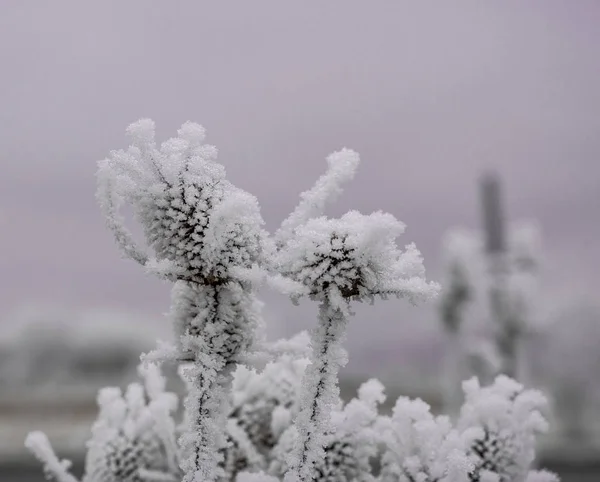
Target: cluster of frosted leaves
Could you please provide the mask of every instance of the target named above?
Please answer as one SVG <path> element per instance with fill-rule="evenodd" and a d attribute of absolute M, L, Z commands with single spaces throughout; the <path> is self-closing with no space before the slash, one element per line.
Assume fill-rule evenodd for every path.
<path fill-rule="evenodd" d="M 496 474 L 500 482 L 508 482 L 524 480 L 529 477 L 552 477 L 549 473 L 528 473 L 535 457 L 536 435 L 547 431 L 547 421 L 543 414 L 547 404 L 545 396 L 540 391 L 525 389 L 520 383 L 500 374 L 491 386 L 481 387 L 475 378 L 464 383 L 465 402 L 461 410 L 457 426 L 460 430 L 466 431 L 477 430 L 477 436 L 471 441 L 468 452 L 474 465 L 470 481 L 480 481 L 482 472 L 488 471 Z M 538 480 L 554 480 L 541 478 Z"/>
<path fill-rule="evenodd" d="M 287 241 L 279 253 L 278 260 L 281 273 L 304 286 L 312 299 L 322 301 L 327 299 L 331 302 L 352 299 L 360 301 L 378 296 L 385 297 L 389 295 L 405 297 L 414 302 L 434 296 L 437 291 L 437 284 L 425 281 L 422 258 L 414 244 L 409 244 L 403 252 L 397 248 L 395 238 L 404 232 L 404 225 L 389 214 L 380 212 L 364 215 L 355 211 L 350 211 L 338 219 L 319 217 L 310 219 L 295 229 L 295 235 Z"/>
<path fill-rule="evenodd" d="M 204 144 L 205 131 L 202 126 L 187 121 L 178 131 L 178 137 L 170 139 L 157 146 L 154 134 L 154 123 L 147 118 L 132 124 L 127 130 L 133 144 L 126 150 L 113 151 L 109 158 L 99 163 L 99 182 L 98 197 L 108 222 L 124 252 L 157 273 L 177 279 L 184 279 L 210 284 L 231 278 L 231 267 L 249 268 L 260 259 L 264 235 L 261 227 L 263 223 L 256 198 L 226 181 L 224 167 L 216 162 L 217 149 L 213 146 Z M 153 249 L 155 255 L 150 257 L 137 247 L 123 225 L 118 210 L 123 202 L 130 204 L 143 229 L 148 246 Z"/>
<path fill-rule="evenodd" d="M 460 432 L 456 430 L 447 416 L 433 416 L 430 411 L 430 406 L 421 400 L 412 400 L 401 396 L 395 404 L 392 416 L 381 416 L 377 423 L 379 433 L 383 448 L 381 459 L 381 471 L 378 478 L 383 482 L 435 482 L 466 482 L 473 466 L 466 454 L 470 442 L 476 434 L 471 431 Z"/>
<path fill-rule="evenodd" d="M 314 468 L 316 480 L 329 482 L 354 481 L 363 481 L 372 480 L 372 472 L 371 461 L 377 454 L 377 434 L 375 426 L 378 415 L 378 407 L 385 399 L 381 383 L 376 380 L 370 380 L 359 388 L 358 397 L 352 400 L 344 406 L 340 400 L 331 415 L 331 430 L 324 435 L 323 445 L 324 449 L 324 457 L 320 458 Z M 284 432 L 273 450 L 272 460 L 268 472 L 273 476 L 282 478 L 289 468 L 298 434 L 296 428 L 292 425 Z"/>

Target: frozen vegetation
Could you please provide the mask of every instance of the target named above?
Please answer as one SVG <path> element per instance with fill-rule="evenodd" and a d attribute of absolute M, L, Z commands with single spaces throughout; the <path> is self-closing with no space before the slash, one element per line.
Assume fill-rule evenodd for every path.
<path fill-rule="evenodd" d="M 359 154 L 345 148 L 327 157 L 327 170 L 312 188 L 302 193 L 299 205 L 272 235 L 264 229 L 257 199 L 227 181 L 224 167 L 216 161 L 217 149 L 204 143 L 205 130 L 197 124 L 185 123 L 174 138 L 156 145 L 152 120 L 141 120 L 127 128 L 133 144 L 126 150 L 113 151 L 99 166 L 99 204 L 123 254 L 173 286 L 170 317 L 176 338 L 173 344 L 162 342 L 144 358 L 139 372 L 143 383 L 132 383 L 124 393 L 115 388 L 104 388 L 97 397 L 100 411 L 88 444 L 83 482 L 182 481 L 186 482 L 351 481 L 414 482 L 550 482 L 558 480 L 552 473 L 533 470 L 536 435 L 546 430 L 545 396 L 501 375 L 486 386 L 473 379 L 463 383 L 465 400 L 456 417 L 434 416 L 425 402 L 399 397 L 390 416 L 379 411 L 386 397 L 383 385 L 374 378 L 364 383 L 353 400 L 343 404 L 339 396 L 338 371 L 348 360 L 343 343 L 354 303 L 397 297 L 416 304 L 434 299 L 441 287 L 426 280 L 422 257 L 413 243 L 401 248 L 395 243 L 405 226 L 388 213 L 378 212 L 366 215 L 353 211 L 333 220 L 324 214 L 325 204 L 341 191 L 342 184 L 352 179 L 359 162 Z M 319 314 L 311 333 L 272 343 L 265 339 L 257 290 L 263 284 L 289 295 L 293 303 L 305 297 L 318 305 Z M 75 482 L 67 462 L 57 458 L 44 434 L 37 432 L 28 436 L 26 445 L 44 464 L 46 473 L 60 482 Z M 178 396 L 167 391 L 159 366 L 166 363 L 177 364 L 187 385 L 182 419 L 177 418 Z M 139 246 L 125 227 L 119 208 L 129 204 L 143 229 L 147 246 Z"/>

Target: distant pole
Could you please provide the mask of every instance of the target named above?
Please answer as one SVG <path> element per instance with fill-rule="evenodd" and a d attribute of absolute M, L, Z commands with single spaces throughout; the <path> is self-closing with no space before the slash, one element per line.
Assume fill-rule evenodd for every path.
<path fill-rule="evenodd" d="M 485 237 L 485 249 L 489 264 L 490 283 L 489 290 L 490 309 L 494 324 L 494 334 L 496 347 L 502 362 L 501 370 L 505 375 L 516 378 L 518 369 L 518 339 L 520 334 L 518 328 L 509 315 L 507 286 L 509 271 L 506 241 L 505 220 L 502 208 L 500 185 L 499 177 L 494 173 L 487 173 L 481 179 L 481 196 Z"/>
<path fill-rule="evenodd" d="M 504 215 L 502 211 L 500 185 L 499 179 L 495 173 L 487 173 L 482 177 L 481 188 L 485 237 L 485 247 L 486 251 L 489 255 L 502 254 L 506 253 L 506 246 L 504 222 Z"/>

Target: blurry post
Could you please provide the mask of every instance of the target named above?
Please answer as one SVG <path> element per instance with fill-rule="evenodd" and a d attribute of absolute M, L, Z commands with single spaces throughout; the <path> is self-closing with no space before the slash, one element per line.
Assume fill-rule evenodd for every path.
<path fill-rule="evenodd" d="M 518 364 L 518 345 L 520 333 L 519 327 L 508 314 L 508 296 L 507 289 L 509 269 L 505 235 L 504 220 L 501 206 L 499 178 L 494 174 L 488 173 L 482 177 L 481 186 L 483 217 L 485 236 L 485 251 L 488 259 L 489 279 L 489 295 L 490 309 L 494 324 L 494 334 L 496 348 L 501 359 L 501 372 L 508 376 L 516 379 Z"/>

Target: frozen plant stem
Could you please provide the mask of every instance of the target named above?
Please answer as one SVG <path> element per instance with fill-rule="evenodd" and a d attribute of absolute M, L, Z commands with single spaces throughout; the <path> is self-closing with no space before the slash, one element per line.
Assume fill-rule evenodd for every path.
<path fill-rule="evenodd" d="M 220 427 L 224 426 L 226 419 L 227 394 L 231 383 L 234 364 L 227 364 L 220 370 L 214 373 L 202 363 L 195 363 L 188 376 L 192 379 L 195 395 L 189 396 L 186 402 L 186 409 L 191 413 L 193 422 L 189 428 L 189 434 L 183 435 L 185 443 L 185 437 L 193 436 L 191 453 L 190 458 L 182 464 L 186 474 L 183 481 L 202 481 L 211 480 L 212 474 L 216 473 L 219 461 L 211 447 L 221 448 L 225 444 Z"/>
<path fill-rule="evenodd" d="M 218 478 L 221 470 L 219 466 L 221 459 L 218 452 L 226 443 L 224 432 L 228 410 L 228 395 L 231 389 L 232 374 L 237 364 L 237 357 L 243 352 L 244 344 L 253 337 L 251 320 L 253 316 L 252 309 L 252 294 L 237 283 L 232 282 L 213 286 L 200 286 L 191 292 L 197 296 L 192 298 L 187 290 L 178 290 L 175 295 L 181 298 L 176 303 L 173 315 L 180 324 L 182 316 L 186 322 L 185 332 L 182 336 L 182 353 L 193 357 L 192 366 L 184 371 L 190 386 L 186 403 L 187 432 L 182 435 L 180 442 L 186 456 L 183 461 L 184 482 L 201 482 Z"/>
<path fill-rule="evenodd" d="M 319 319 L 318 324 L 311 337 L 313 348 L 311 362 L 307 369 L 303 382 L 304 387 L 302 405 L 296 422 L 296 426 L 299 434 L 299 442 L 296 448 L 296 465 L 291 468 L 294 475 L 303 482 L 315 480 L 314 464 L 324 458 L 323 438 L 328 431 L 331 406 L 335 404 L 339 395 L 338 381 L 338 371 L 347 361 L 346 353 L 342 346 L 342 342 L 346 331 L 347 319 L 343 312 L 338 308 L 333 307 L 328 301 L 323 301 L 319 308 Z"/>

